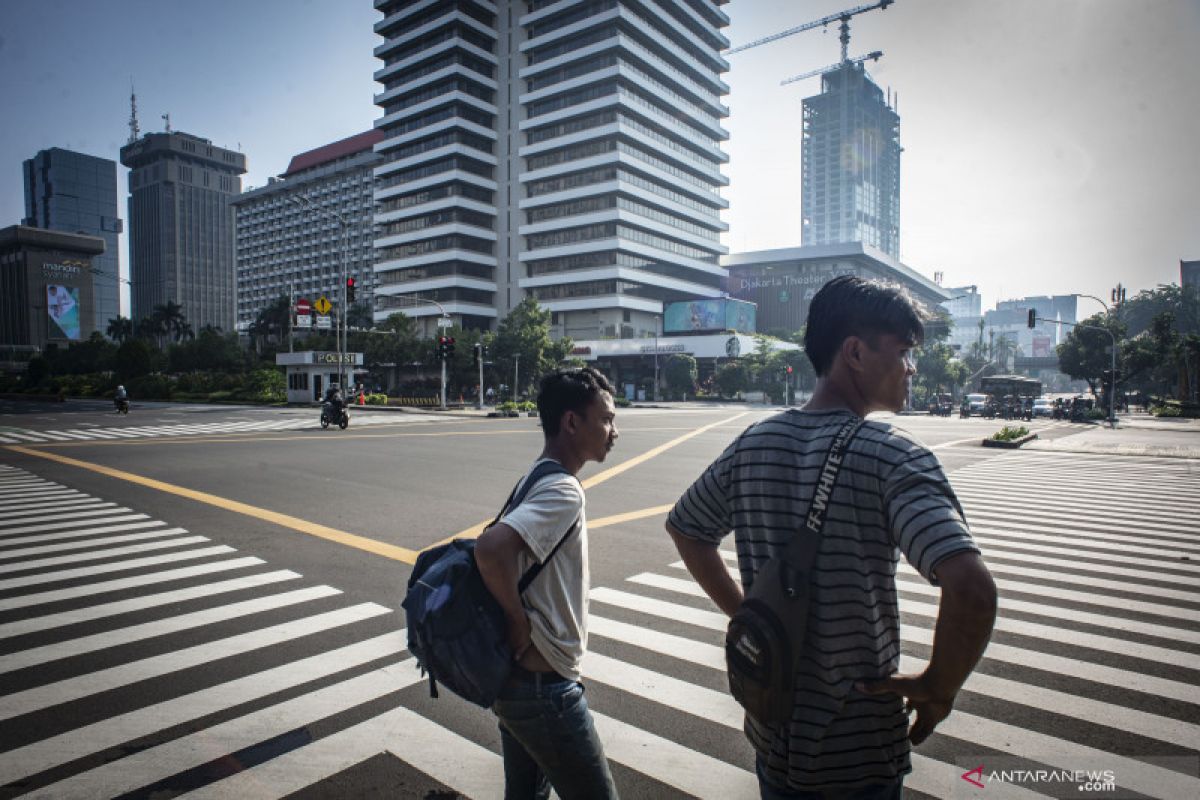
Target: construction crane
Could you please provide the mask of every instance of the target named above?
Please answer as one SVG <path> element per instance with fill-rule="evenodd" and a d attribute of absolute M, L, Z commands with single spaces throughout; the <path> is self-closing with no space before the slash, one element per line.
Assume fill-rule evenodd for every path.
<path fill-rule="evenodd" d="M 725 55 L 730 55 L 779 40 L 798 33 L 818 27 L 828 26 L 831 22 L 840 22 L 841 59 L 843 63 L 848 62 L 849 28 L 850 17 L 876 9 L 885 9 L 896 0 L 878 0 L 878 2 L 847 9 L 800 26 L 783 31 L 725 51 Z"/>
<path fill-rule="evenodd" d="M 830 65 L 798 75 L 791 77 L 780 82 L 781 86 L 804 80 L 808 78 L 823 74 L 848 64 L 857 64 L 869 60 L 876 61 L 883 55 L 882 51 L 874 51 L 870 53 L 843 60 L 837 64 Z"/>

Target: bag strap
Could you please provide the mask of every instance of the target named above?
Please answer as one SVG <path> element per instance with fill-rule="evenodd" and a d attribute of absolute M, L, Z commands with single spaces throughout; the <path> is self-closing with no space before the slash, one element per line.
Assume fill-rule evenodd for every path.
<path fill-rule="evenodd" d="M 542 478 L 556 474 L 572 474 L 556 461 L 545 459 L 536 464 L 527 477 L 517 483 L 499 513 L 489 526 L 494 525 L 508 512 L 520 505 L 528 493 Z M 518 593 L 522 593 L 560 549 L 579 522 L 578 516 L 559 539 L 555 546 L 542 562 L 535 562 L 523 575 L 518 584 Z"/>
<path fill-rule="evenodd" d="M 781 570 L 784 581 L 784 590 L 790 598 L 807 592 L 809 578 L 821 540 L 821 535 L 834 490 L 849 443 L 866 421 L 856 416 L 842 425 L 834 436 L 819 476 L 803 529 L 793 536 L 781 556 L 789 569 Z"/>

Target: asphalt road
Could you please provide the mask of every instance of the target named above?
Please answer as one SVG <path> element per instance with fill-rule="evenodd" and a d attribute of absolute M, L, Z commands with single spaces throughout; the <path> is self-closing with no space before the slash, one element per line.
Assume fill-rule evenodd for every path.
<path fill-rule="evenodd" d="M 315 411 L 136 404 L 129 417 L 116 417 L 104 403 L 0 404 L 0 784 L 0 796 L 41 789 L 48 796 L 102 796 L 132 791 L 164 797 L 207 786 L 214 796 L 416 796 L 453 789 L 474 797 L 496 795 L 498 738 L 489 715 L 454 699 L 433 700 L 397 650 L 398 608 L 413 557 L 419 550 L 488 522 L 541 445 L 537 420 L 363 412 L 343 431 L 318 429 Z M 1200 531 L 1193 512 L 1200 462 L 1053 450 L 1097 435 L 1093 427 L 1035 421 L 1044 450 L 1001 451 L 978 445 L 1003 422 L 917 417 L 892 418 L 935 450 L 946 467 L 1005 595 L 1003 618 L 975 689 L 969 684 L 956 713 L 920 751 L 909 786 L 911 796 L 941 796 L 971 788 L 959 777 L 972 759 L 1087 768 L 1103 762 L 1143 796 L 1175 797 L 1199 794 L 1200 591 L 1195 590 Z M 721 672 L 711 660 L 720 640 L 720 621 L 686 578 L 662 526 L 665 510 L 739 431 L 773 410 L 732 406 L 697 409 L 631 409 L 618 412 L 620 438 L 607 463 L 585 467 L 591 540 L 594 630 L 588 689 L 624 797 L 748 796 L 750 753 L 729 710 Z M 937 590 L 901 572 L 907 668 L 927 657 Z M 162 572 L 246 558 L 263 563 L 158 580 Z M 131 563 L 223 547 L 231 551 L 153 563 Z M 986 796 L 1027 796 L 998 780 Z M 404 731 L 421 731 L 415 743 L 388 745 Z M 1021 790 L 1057 797 L 1053 786 L 1024 784 Z M 248 568 L 262 584 L 231 584 Z M 179 591 L 150 607 L 144 597 Z"/>

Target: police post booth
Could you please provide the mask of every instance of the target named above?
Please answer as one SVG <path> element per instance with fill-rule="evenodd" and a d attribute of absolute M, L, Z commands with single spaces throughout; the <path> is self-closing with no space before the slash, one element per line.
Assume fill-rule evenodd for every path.
<path fill-rule="evenodd" d="M 285 366 L 287 378 L 287 398 L 289 403 L 320 403 L 328 386 L 339 383 L 339 366 L 343 365 L 347 386 L 340 386 L 347 401 L 352 402 L 350 390 L 355 384 L 355 367 L 363 365 L 363 354 L 322 351 L 277 352 L 275 364 Z"/>

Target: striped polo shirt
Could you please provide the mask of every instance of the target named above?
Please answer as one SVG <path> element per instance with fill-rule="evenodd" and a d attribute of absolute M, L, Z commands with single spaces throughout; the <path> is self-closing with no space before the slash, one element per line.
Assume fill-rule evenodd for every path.
<path fill-rule="evenodd" d="M 932 584 L 937 565 L 951 555 L 978 550 L 969 533 L 961 507 L 935 455 L 904 431 L 884 422 L 867 420 L 849 444 L 830 502 L 815 565 L 807 635 L 790 724 L 772 732 L 747 717 L 744 731 L 766 765 L 768 781 L 782 788 L 807 791 L 892 782 L 911 770 L 907 718 L 899 695 L 864 695 L 853 688 L 855 681 L 879 679 L 897 671 L 900 657 L 899 610 L 894 579 L 900 552 Z M 826 456 L 836 433 L 853 415 L 847 410 L 818 411 L 789 410 L 751 426 L 697 479 L 672 509 L 668 521 L 683 535 L 715 544 L 734 530 L 742 584 L 748 590 L 759 567 L 785 548 L 791 536 L 807 533 L 804 524 Z"/>

